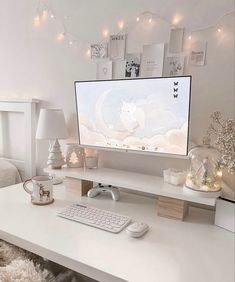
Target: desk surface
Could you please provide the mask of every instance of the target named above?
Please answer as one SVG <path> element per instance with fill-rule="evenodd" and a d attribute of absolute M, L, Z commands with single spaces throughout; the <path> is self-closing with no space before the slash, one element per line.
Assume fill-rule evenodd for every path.
<path fill-rule="evenodd" d="M 54 193 L 55 202 L 47 206 L 36 206 L 31 204 L 29 197 L 23 190 L 21 184 L 10 187 L 0 189 L 0 238 L 33 252 L 100 281 L 109 282 L 124 281 L 141 282 L 145 281 L 152 282 L 158 281 L 163 282 L 234 282 L 234 234 L 213 225 L 214 212 L 197 208 L 190 208 L 189 215 L 184 222 L 158 217 L 156 211 L 156 200 L 126 193 L 121 193 L 121 199 L 118 203 L 113 201 L 108 197 L 102 196 L 92 199 L 85 197 L 80 198 L 77 191 L 66 189 L 63 185 L 55 186 Z M 118 234 L 113 234 L 55 216 L 65 206 L 77 201 L 90 204 L 98 207 L 132 216 L 134 220 L 143 221 L 150 225 L 150 230 L 144 237 L 137 239 L 128 237 L 124 231 Z"/>

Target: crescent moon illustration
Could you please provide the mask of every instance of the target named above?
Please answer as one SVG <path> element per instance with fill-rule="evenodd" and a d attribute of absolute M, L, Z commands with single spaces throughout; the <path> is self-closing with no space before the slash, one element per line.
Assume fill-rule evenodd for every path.
<path fill-rule="evenodd" d="M 129 132 L 124 130 L 116 130 L 116 131 L 109 128 L 104 120 L 102 111 L 104 103 L 107 97 L 111 93 L 112 89 L 108 89 L 101 94 L 96 103 L 95 106 L 94 111 L 95 109 L 95 122 L 98 129 L 99 127 L 101 133 L 105 135 L 105 137 L 121 140 L 122 140 L 133 134 L 133 132 Z"/>

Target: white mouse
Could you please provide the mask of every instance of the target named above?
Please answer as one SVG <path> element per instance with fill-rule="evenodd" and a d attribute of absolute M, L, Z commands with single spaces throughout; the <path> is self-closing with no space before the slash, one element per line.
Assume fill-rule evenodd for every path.
<path fill-rule="evenodd" d="M 137 238 L 142 236 L 149 230 L 149 226 L 145 223 L 139 222 L 135 222 L 131 224 L 126 228 L 126 230 L 127 234 L 132 237 Z"/>

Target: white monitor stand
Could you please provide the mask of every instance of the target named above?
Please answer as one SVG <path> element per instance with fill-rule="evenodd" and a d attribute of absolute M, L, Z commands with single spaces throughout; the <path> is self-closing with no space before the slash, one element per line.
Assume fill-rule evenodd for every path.
<path fill-rule="evenodd" d="M 210 206 L 215 206 L 216 198 L 208 198 L 192 195 L 184 190 L 182 186 L 175 186 L 164 182 L 162 177 L 114 169 L 106 168 L 89 169 L 83 168 L 63 168 L 60 170 L 53 170 L 46 168 L 44 171 L 51 174 L 55 174 L 59 177 L 77 179 L 81 186 L 81 195 L 85 196 L 89 190 L 93 187 L 93 182 L 98 183 L 106 183 L 113 186 L 135 191 L 144 192 L 150 195 L 158 196 L 159 207 L 158 212 L 159 215 L 183 220 L 187 213 L 188 209 L 188 202 L 198 203 Z"/>

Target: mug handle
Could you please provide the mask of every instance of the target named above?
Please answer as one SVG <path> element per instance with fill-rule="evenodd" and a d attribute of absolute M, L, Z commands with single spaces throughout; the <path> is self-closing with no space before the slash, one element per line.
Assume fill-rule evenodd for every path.
<path fill-rule="evenodd" d="M 23 187 L 26 192 L 31 195 L 32 195 L 33 191 L 31 191 L 31 190 L 27 188 L 27 184 L 33 181 L 31 180 L 33 179 L 29 179 L 27 180 L 23 183 Z"/>

